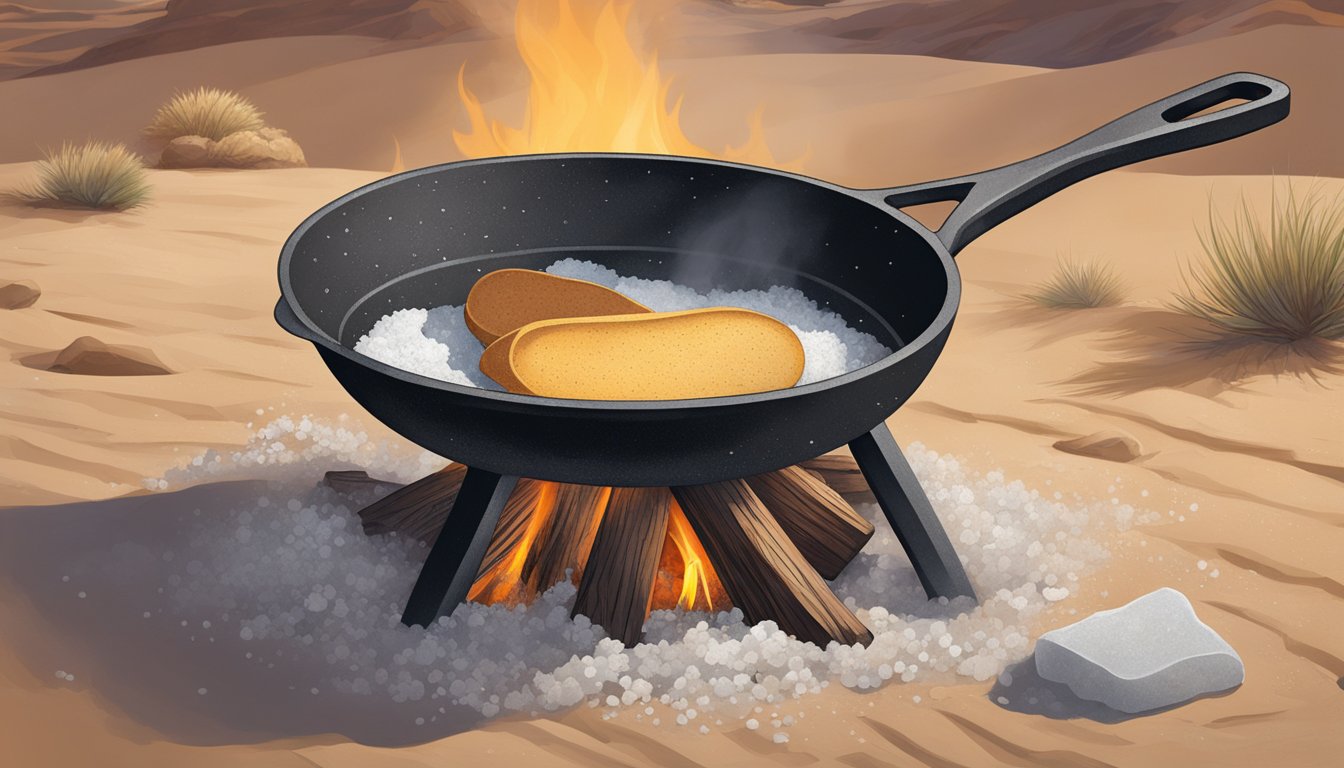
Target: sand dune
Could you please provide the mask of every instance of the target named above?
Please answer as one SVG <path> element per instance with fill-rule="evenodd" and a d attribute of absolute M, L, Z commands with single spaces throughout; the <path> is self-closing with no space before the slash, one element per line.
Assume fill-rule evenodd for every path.
<path fill-rule="evenodd" d="M 718 30 L 696 30 L 701 45 L 731 37 L 733 50 L 753 47 L 772 52 L 900 54 L 1054 68 L 1083 66 L 1124 58 L 1148 51 L 1226 37 L 1276 25 L 1338 28 L 1344 25 L 1344 14 L 1303 0 L 1204 0 L 1174 4 L 1143 0 L 1074 2 L 1063 6 L 1050 0 L 1006 4 L 982 0 L 947 0 L 936 2 L 714 0 L 701 0 L 655 9 L 665 18 L 709 19 Z M 395 43 L 395 47 L 430 45 L 457 36 L 487 35 L 500 4 L 473 0 L 364 0 L 360 2 L 249 0 L 224 10 L 205 0 L 179 0 L 175 2 L 87 3 L 83 7 L 33 8 L 9 4 L 0 17 L 0 61 L 0 78 L 45 75 L 248 40 L 319 35 L 357 35 Z"/>
<path fill-rule="evenodd" d="M 1206 0 L 1202 2 L 1153 3 L 1148 0 L 1087 0 L 1062 4 L 1051 1 L 1001 3 L 984 0 L 953 0 L 949 2 L 851 3 L 838 5 L 833 16 L 786 25 L 794 37 L 781 37 L 771 44 L 807 45 L 812 51 L 915 54 L 954 59 L 1059 68 L 1084 66 L 1128 57 L 1148 51 L 1235 35 L 1274 25 L 1344 27 L 1344 14 L 1303 0 Z"/>
<path fill-rule="evenodd" d="M 683 115 L 690 137 L 709 147 L 743 142 L 751 111 L 760 104 L 771 127 L 767 137 L 782 160 L 808 153 L 807 169 L 815 175 L 855 185 L 890 185 L 988 168 L 1048 149 L 1146 102 L 1228 71 L 1250 70 L 1281 78 L 1294 87 L 1294 115 L 1275 129 L 1233 143 L 1149 163 L 1146 169 L 1185 173 L 1279 173 L 1344 176 L 1344 160 L 1331 127 L 1342 119 L 1334 85 L 1344 74 L 1344 60 L 1332 54 L 1344 41 L 1344 31 L 1322 28 L 1271 27 L 1249 33 L 1088 67 L 1054 70 L 890 55 L 760 54 L 672 57 L 665 65 L 687 97 Z M 243 42 L 56 75 L 0 83 L 0 99 L 27 119 L 0 124 L 0 163 L 37 158 L 41 147 L 92 137 L 135 144 L 154 109 L 178 90 L 206 84 L 237 89 L 258 103 L 271 123 L 291 132 L 312 165 L 386 170 L 392 166 L 397 140 L 407 164 L 415 166 L 460 159 L 450 132 L 467 124 L 453 83 L 464 62 L 472 88 L 504 117 L 519 119 L 526 75 L 508 44 L 488 40 L 437 45 L 378 55 L 379 41 L 356 37 L 311 37 Z M 725 65 L 733 68 L 735 88 L 718 88 Z M 52 99 L 56 92 L 80 93 L 77 99 Z"/>

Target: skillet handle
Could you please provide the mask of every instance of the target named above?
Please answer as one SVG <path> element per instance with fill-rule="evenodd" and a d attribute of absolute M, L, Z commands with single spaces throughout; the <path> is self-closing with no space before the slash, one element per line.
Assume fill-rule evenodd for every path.
<path fill-rule="evenodd" d="M 943 180 L 865 192 L 896 208 L 935 202 L 955 201 L 959 203 L 936 233 L 952 255 L 992 227 L 1066 187 L 1101 172 L 1148 159 L 1221 142 L 1270 126 L 1288 116 L 1290 96 L 1289 86 L 1277 80 L 1253 73 L 1234 73 L 1219 77 L 1135 110 L 1063 146 L 1023 161 L 983 172 Z M 1231 99 L 1246 99 L 1244 103 L 1193 118 L 1188 116 Z"/>

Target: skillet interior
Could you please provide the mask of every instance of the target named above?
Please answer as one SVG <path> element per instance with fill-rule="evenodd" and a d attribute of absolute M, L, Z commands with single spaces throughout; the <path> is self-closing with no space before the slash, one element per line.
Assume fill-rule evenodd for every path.
<path fill-rule="evenodd" d="M 674 280 L 701 290 L 792 285 L 895 350 L 933 323 L 947 294 L 947 275 L 940 258 L 920 235 L 885 211 L 829 185 L 744 167 L 657 156 L 592 155 L 509 158 L 426 168 L 345 196 L 321 211 L 299 235 L 280 271 L 299 310 L 323 333 L 348 348 L 383 315 L 397 308 L 461 304 L 478 276 L 501 267 L 541 268 L 565 256 L 595 261 L 628 275 Z"/>

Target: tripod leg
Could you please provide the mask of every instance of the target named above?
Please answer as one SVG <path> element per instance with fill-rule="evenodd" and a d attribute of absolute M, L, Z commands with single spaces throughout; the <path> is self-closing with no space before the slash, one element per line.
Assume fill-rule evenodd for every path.
<path fill-rule="evenodd" d="M 975 593 L 954 548 L 917 479 L 885 424 L 881 424 L 869 433 L 852 441 L 849 446 L 875 497 L 910 559 L 921 582 L 930 598 L 968 596 L 975 598 Z"/>
<path fill-rule="evenodd" d="M 498 519 L 518 480 L 517 476 L 502 476 L 484 470 L 469 468 L 454 502 L 422 568 L 403 613 L 402 622 L 407 625 L 429 626 L 442 612 L 450 612 L 465 599 L 477 573 Z"/>

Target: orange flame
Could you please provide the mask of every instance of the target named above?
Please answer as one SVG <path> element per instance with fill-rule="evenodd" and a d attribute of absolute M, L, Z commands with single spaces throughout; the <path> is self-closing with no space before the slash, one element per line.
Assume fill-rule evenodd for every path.
<path fill-rule="evenodd" d="M 669 522 L 659 562 L 659 573 L 650 599 L 650 609 L 713 610 L 728 603 L 728 598 L 708 556 L 683 511 L 674 500 L 671 504 Z M 537 500 L 527 519 L 526 528 L 504 560 L 491 571 L 479 575 L 469 592 L 468 599 L 487 604 L 517 605 L 529 601 L 550 585 L 530 584 L 522 576 L 528 556 L 555 509 L 559 483 L 545 482 L 540 484 Z M 580 545 L 578 562 L 572 564 L 576 582 L 586 566 L 594 536 L 590 534 Z M 611 489 L 605 487 L 594 504 L 594 533 L 605 511 Z"/>
<path fill-rule="evenodd" d="M 669 520 L 668 537 L 675 546 L 682 559 L 682 586 L 676 602 L 676 606 L 689 610 L 695 608 L 698 596 L 703 595 L 705 607 L 709 610 L 713 610 L 714 601 L 710 589 L 711 579 L 717 580 L 709 560 L 682 509 L 673 501 Z"/>
<path fill-rule="evenodd" d="M 765 165 L 779 165 L 764 142 L 761 111 L 752 116 L 746 144 L 714 153 L 691 141 L 680 128 L 681 97 L 672 99 L 671 80 L 661 74 L 656 53 L 638 53 L 628 34 L 632 0 L 519 0 L 515 20 L 516 45 L 531 78 L 522 126 L 514 127 L 488 117 L 480 101 L 465 84 L 465 67 L 459 72 L 458 91 L 470 122 L 470 130 L 452 132 L 457 148 L 469 158 L 534 153 L 587 151 L 635 152 L 711 157 Z"/>

